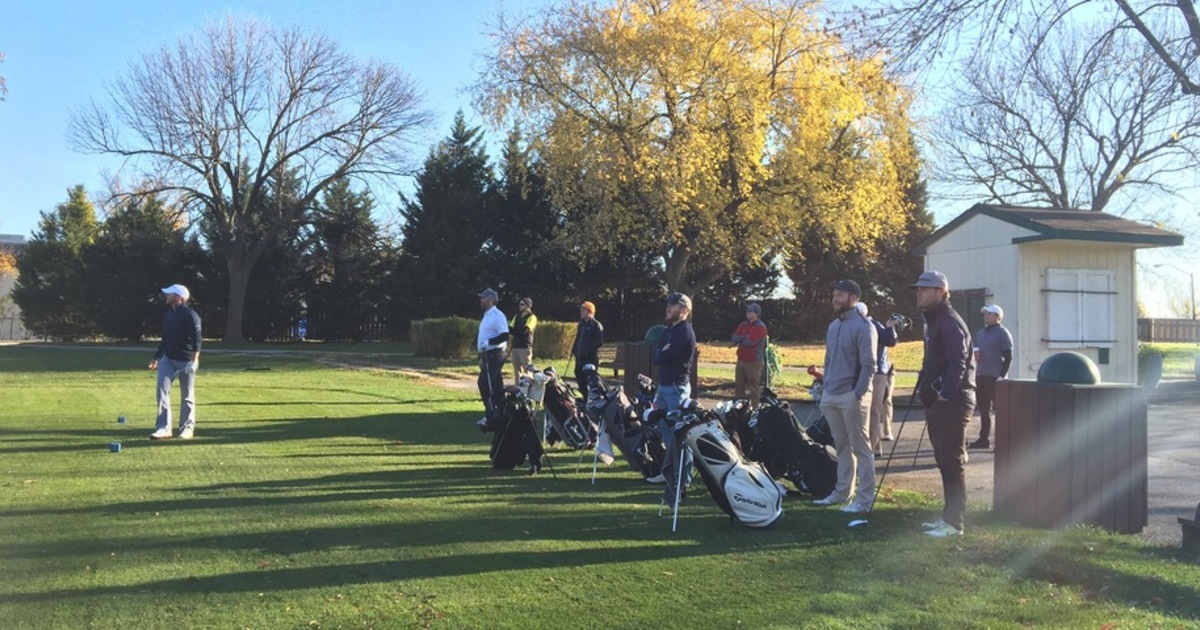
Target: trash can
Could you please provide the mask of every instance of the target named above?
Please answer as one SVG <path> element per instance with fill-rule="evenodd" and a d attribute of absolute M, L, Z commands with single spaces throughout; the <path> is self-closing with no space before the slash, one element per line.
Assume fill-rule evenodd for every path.
<path fill-rule="evenodd" d="M 1115 533 L 1139 533 L 1148 523 L 1147 459 L 1147 407 L 1143 389 L 1132 384 L 1087 384 L 1003 379 L 997 383 L 993 507 L 997 513 L 1024 525 L 1051 528 L 1074 524 L 1090 524 Z"/>

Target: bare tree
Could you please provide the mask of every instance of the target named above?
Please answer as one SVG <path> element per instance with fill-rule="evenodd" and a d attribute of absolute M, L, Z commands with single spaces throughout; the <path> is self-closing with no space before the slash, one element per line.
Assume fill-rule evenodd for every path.
<path fill-rule="evenodd" d="M 1122 191 L 1133 194 L 1138 188 L 1170 193 L 1181 180 L 1180 174 L 1197 168 L 1196 148 L 1200 142 L 1200 102 L 1178 91 L 1172 71 L 1156 62 L 1153 49 L 1130 31 L 1110 28 L 1093 29 L 1062 24 L 1052 31 L 1017 32 L 1012 47 L 989 58 L 977 57 L 968 65 L 960 91 L 953 95 L 935 132 L 947 157 L 942 161 L 943 173 L 952 182 L 988 191 L 991 201 L 1010 204 L 1037 203 L 1056 208 L 1081 207 L 1101 211 Z"/>
<path fill-rule="evenodd" d="M 240 342 L 247 285 L 253 266 L 277 234 L 307 219 L 319 194 L 341 177 L 389 177 L 404 174 L 414 134 L 428 125 L 431 116 L 422 108 L 422 96 L 410 79 L 389 63 L 354 61 L 326 37 L 230 18 L 145 56 L 109 88 L 107 107 L 93 102 L 72 114 L 71 137 L 78 150 L 126 157 L 126 167 L 138 169 L 162 187 L 147 192 L 174 192 L 212 223 L 229 271 L 230 291 L 224 339 Z M 271 193 L 271 182 L 287 177 L 296 193 L 283 197 Z"/>
<path fill-rule="evenodd" d="M 1193 0 L 1156 1 L 1151 0 L 872 0 L 868 3 L 852 0 L 840 3 L 851 8 L 838 12 L 842 22 L 860 35 L 862 43 L 890 50 L 897 61 L 911 69 L 927 67 L 933 59 L 963 50 L 987 56 L 1006 46 L 1014 30 L 1040 29 L 1043 33 L 1074 16 L 1115 18 L 1113 30 L 1134 30 L 1154 52 L 1154 57 L 1169 71 L 1185 94 L 1200 95 L 1200 71 L 1195 62 L 1200 53 L 1200 23 Z"/>

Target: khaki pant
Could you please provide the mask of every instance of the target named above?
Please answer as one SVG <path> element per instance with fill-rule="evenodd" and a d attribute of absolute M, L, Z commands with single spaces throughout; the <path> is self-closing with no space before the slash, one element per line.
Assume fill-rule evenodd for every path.
<path fill-rule="evenodd" d="M 528 348 L 513 348 L 511 352 L 511 356 L 515 377 L 515 381 L 519 381 L 521 375 L 525 368 L 532 365 L 532 351 Z"/>
<path fill-rule="evenodd" d="M 762 387 L 762 377 L 764 362 L 760 361 L 746 362 L 738 361 L 735 368 L 735 398 L 742 398 L 748 389 L 752 407 L 757 408 L 760 402 Z"/>
<path fill-rule="evenodd" d="M 869 389 L 860 401 L 852 391 L 836 395 L 825 393 L 820 404 L 820 409 L 828 421 L 834 439 L 838 460 L 838 481 L 831 495 L 836 502 L 844 502 L 854 497 L 854 503 L 869 509 L 874 498 L 876 481 L 874 456 L 870 446 L 867 426 L 872 395 Z"/>
<path fill-rule="evenodd" d="M 871 420 L 870 424 L 869 437 L 871 447 L 875 453 L 881 452 L 881 440 L 883 436 L 892 436 L 893 405 L 892 394 L 894 375 L 877 373 L 873 378 L 872 391 Z"/>

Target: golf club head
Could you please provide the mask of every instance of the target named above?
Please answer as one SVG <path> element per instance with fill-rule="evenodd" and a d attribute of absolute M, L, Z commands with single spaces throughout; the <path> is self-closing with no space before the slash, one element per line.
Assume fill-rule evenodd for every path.
<path fill-rule="evenodd" d="M 850 522 L 847 527 L 850 528 L 854 528 L 862 526 L 868 523 L 868 519 L 857 519 Z"/>

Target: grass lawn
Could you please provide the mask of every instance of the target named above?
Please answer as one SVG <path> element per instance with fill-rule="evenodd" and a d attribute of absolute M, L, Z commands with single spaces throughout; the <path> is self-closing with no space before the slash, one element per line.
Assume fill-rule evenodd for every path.
<path fill-rule="evenodd" d="M 968 628 L 1174 628 L 1200 625 L 1200 563 L 1177 552 L 1084 528 L 1050 531 L 1013 527 L 975 505 L 963 540 L 931 540 L 917 532 L 940 504 L 932 498 L 886 488 L 868 526 L 849 531 L 847 515 L 789 498 L 784 520 L 765 532 L 731 525 L 699 486 L 681 510 L 678 534 L 657 514 L 659 491 L 621 464 L 602 470 L 594 486 L 588 469 L 575 472 L 575 453 L 555 452 L 558 479 L 488 468 L 486 440 L 473 425 L 481 410 L 473 392 L 437 388 L 418 378 L 380 370 L 346 370 L 299 358 L 209 353 L 198 377 L 199 421 L 195 440 L 152 443 L 145 439 L 153 425 L 153 374 L 143 368 L 149 353 L 0 346 L 0 473 L 0 628 Z M 114 439 L 123 443 L 122 453 L 108 452 Z"/>

